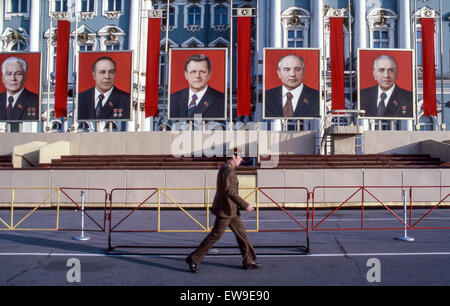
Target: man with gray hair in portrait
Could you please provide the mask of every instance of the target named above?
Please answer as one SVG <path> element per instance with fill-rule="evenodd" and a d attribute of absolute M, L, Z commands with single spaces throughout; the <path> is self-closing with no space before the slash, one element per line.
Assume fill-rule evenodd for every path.
<path fill-rule="evenodd" d="M 9 57 L 1 64 L 2 78 L 2 82 L 6 90 L 0 94 L 0 121 L 22 121 L 39 120 L 39 95 L 28 90 L 24 86 L 27 79 L 27 65 L 26 61 L 18 57 Z"/>
<path fill-rule="evenodd" d="M 413 99 L 412 92 L 399 87 L 396 83 L 399 71 L 398 64 L 395 58 L 389 55 L 381 55 L 376 58 L 373 64 L 373 78 L 377 81 L 378 85 L 361 90 L 360 95 L 360 106 L 361 110 L 365 110 L 365 117 L 413 117 Z"/>

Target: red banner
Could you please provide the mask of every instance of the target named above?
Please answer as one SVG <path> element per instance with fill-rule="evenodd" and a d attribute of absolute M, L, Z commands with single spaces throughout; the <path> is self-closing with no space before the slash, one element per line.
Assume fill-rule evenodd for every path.
<path fill-rule="evenodd" d="M 70 35 L 70 22 L 65 20 L 59 20 L 57 24 L 57 38 L 56 55 L 55 96 L 54 108 L 55 112 L 55 117 L 58 118 L 62 116 L 67 116 L 67 104 L 68 82 L 68 65 L 69 57 Z"/>
<path fill-rule="evenodd" d="M 237 117 L 244 116 L 251 116 L 251 21 L 252 21 L 251 17 L 238 17 L 237 30 L 237 96 Z"/>
<path fill-rule="evenodd" d="M 424 116 L 437 116 L 436 95 L 436 82 L 435 59 L 435 42 L 434 37 L 435 31 L 434 26 L 434 18 L 421 18 L 422 32 L 422 57 L 423 79 L 423 104 Z"/>
<path fill-rule="evenodd" d="M 344 47 L 343 24 L 343 18 L 332 17 L 330 20 L 330 52 L 331 74 L 332 96 L 332 110 L 345 110 L 345 94 L 344 71 Z"/>
<path fill-rule="evenodd" d="M 161 23 L 161 18 L 148 18 L 148 29 L 147 52 L 146 77 L 145 107 L 145 117 L 147 118 L 151 116 L 158 116 L 158 112 L 159 90 L 158 86 L 159 84 L 159 74 L 160 52 Z"/>

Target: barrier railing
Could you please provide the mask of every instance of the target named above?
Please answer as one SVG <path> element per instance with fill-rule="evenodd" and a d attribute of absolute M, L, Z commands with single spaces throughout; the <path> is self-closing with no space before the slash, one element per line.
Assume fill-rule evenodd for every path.
<path fill-rule="evenodd" d="M 74 212 L 68 209 L 62 213 L 60 208 L 75 208 L 88 217 L 91 223 L 95 225 L 95 229 L 86 228 L 85 231 L 105 231 L 106 225 L 106 215 L 107 193 L 105 189 L 87 188 L 80 188 L 58 187 L 54 188 L 38 187 L 2 187 L 0 190 L 0 202 L 3 208 L 0 214 L 0 230 L 17 231 L 74 231 L 81 230 L 80 223 L 76 223 L 76 227 L 67 227 L 61 226 L 61 220 L 63 219 L 75 226 L 75 224 L 68 220 Z M 96 217 L 92 216 L 88 209 L 81 207 L 80 203 L 75 198 L 69 191 L 103 192 L 100 202 L 105 211 L 101 215 Z M 65 202 L 68 198 L 69 202 Z M 40 201 L 36 199 L 43 199 Z"/>
<path fill-rule="evenodd" d="M 81 228 L 79 227 L 74 228 L 72 227 L 59 227 L 58 231 L 72 231 L 81 230 L 91 232 L 106 232 L 106 224 L 107 220 L 106 215 L 108 200 L 108 194 L 105 188 L 90 188 L 68 187 L 61 187 L 60 190 L 61 194 L 69 200 L 68 205 L 64 206 L 75 208 L 82 214 L 82 217 L 86 216 L 89 221 L 88 224 L 93 227 L 84 227 L 84 221 Z M 85 206 L 80 203 L 84 198 L 83 194 L 87 193 L 88 202 Z M 94 216 L 90 211 L 94 209 L 98 216 Z M 99 206 L 103 211 L 101 214 L 97 213 Z M 62 203 L 66 198 L 60 198 L 60 206 Z"/>
<path fill-rule="evenodd" d="M 311 230 L 316 231 L 368 230 L 389 230 L 412 229 L 450 229 L 450 227 L 444 226 L 433 226 L 419 227 L 418 224 L 423 223 L 427 216 L 434 210 L 443 204 L 450 194 L 446 192 L 442 195 L 436 195 L 437 190 L 441 193 L 450 186 L 317 186 L 313 188 L 312 197 Z M 360 219 L 351 221 L 358 221 L 359 225 L 351 227 L 342 226 L 343 220 L 337 220 L 340 221 L 339 227 L 325 227 L 325 223 L 330 223 L 336 220 L 330 219 L 347 206 L 361 209 Z M 374 208 L 380 208 L 385 211 L 390 220 L 382 217 L 383 223 L 393 220 L 393 226 L 367 226 L 367 207 Z M 329 202 L 326 199 L 332 190 L 334 190 L 333 194 L 339 193 L 342 200 L 336 203 L 332 211 L 318 219 L 316 215 L 317 207 L 319 203 Z M 413 213 L 423 208 L 433 206 L 413 224 Z M 407 191 L 406 193 L 409 200 L 408 208 L 404 208 L 401 204 L 403 200 L 401 197 L 402 191 Z M 395 206 L 403 212 L 408 209 L 409 220 L 395 212 Z M 415 194 L 414 190 L 421 190 L 423 194 Z M 425 189 L 434 189 L 427 192 L 423 195 Z M 435 198 L 436 200 L 430 202 L 429 198 Z M 371 223 L 378 219 L 370 219 Z M 347 193 L 341 191 L 347 189 Z M 318 199 L 322 196 L 322 202 Z M 426 197 L 427 201 L 421 200 Z M 380 189 L 384 192 L 379 193 Z M 323 211 L 323 204 L 321 208 Z"/>
<path fill-rule="evenodd" d="M 116 188 L 111 191 L 110 198 L 109 219 L 108 252 L 120 248 L 192 248 L 196 246 L 138 245 L 112 245 L 112 234 L 120 232 L 125 233 L 194 233 L 209 232 L 211 228 L 210 221 L 210 210 L 212 203 L 212 194 L 216 188 Z M 290 191 L 299 190 L 304 193 L 303 197 L 306 213 L 304 223 L 287 210 L 284 204 L 274 200 L 274 196 L 270 194 L 276 190 L 284 190 L 286 188 L 269 187 L 265 188 L 240 188 L 241 196 L 255 206 L 256 215 L 255 226 L 247 228 L 247 232 L 305 232 L 307 236 L 307 246 L 294 246 L 298 248 L 302 248 L 309 252 L 308 212 L 309 193 L 307 189 L 302 187 L 289 187 Z M 261 193 L 267 201 L 263 206 L 271 206 L 278 209 L 284 214 L 288 216 L 291 223 L 296 224 L 294 228 L 283 229 L 277 228 L 268 229 L 261 226 L 260 210 L 261 204 L 259 198 Z M 146 222 L 134 222 L 131 218 L 139 219 L 136 212 L 145 208 L 148 214 L 154 210 L 152 223 Z M 169 229 L 162 225 L 165 218 L 162 214 L 162 208 L 171 208 L 171 212 L 166 212 L 173 217 L 175 211 L 182 214 L 176 218 L 166 218 L 173 223 L 169 225 Z M 120 207 L 121 211 L 129 209 L 119 217 L 113 207 Z M 138 197 L 131 194 L 140 192 L 140 201 L 135 201 Z M 206 215 L 201 221 L 199 216 L 203 214 L 206 211 Z M 191 222 L 187 223 L 181 218 L 183 217 Z M 268 248 L 275 246 L 256 246 Z M 188 212 L 196 209 L 196 213 Z M 117 196 L 119 192 L 123 194 Z M 142 227 L 142 223 L 147 225 Z"/>
<path fill-rule="evenodd" d="M 6 209 L 1 212 L 6 216 L 0 217 L 0 224 L 5 227 L 0 227 L 0 231 L 29 231 L 33 230 L 38 231 L 53 231 L 58 230 L 59 222 L 59 202 L 60 198 L 59 188 L 19 187 L 2 187 L 0 190 L 0 202 L 5 204 L 9 209 L 9 213 Z M 52 207 L 56 209 L 55 225 L 47 227 L 32 227 L 33 223 L 38 223 L 31 216 L 36 214 L 37 210 L 44 207 Z M 56 206 L 52 204 L 52 198 L 57 195 Z M 25 206 L 30 211 L 23 212 Z M 36 198 L 43 199 L 36 203 Z M 7 219 L 6 215 L 8 215 L 9 223 L 4 219 Z M 28 192 L 28 197 L 23 195 Z M 29 200 L 33 196 L 33 202 Z M 42 221 L 38 224 L 41 225 Z"/>
<path fill-rule="evenodd" d="M 79 222 L 71 217 L 74 213 L 70 209 L 61 214 L 61 208 L 76 208 L 75 214 L 81 213 L 89 219 L 88 228 L 84 229 L 84 218 L 82 224 L 82 231 L 108 231 L 108 252 L 121 247 L 138 248 L 192 248 L 197 246 L 157 245 L 112 245 L 112 233 L 196 233 L 209 232 L 211 228 L 210 211 L 212 205 L 215 188 L 115 188 L 109 193 L 103 188 L 75 188 L 71 187 L 43 188 L 12 187 L 0 189 L 0 203 L 4 209 L 0 209 L 0 231 L 26 230 L 55 231 L 71 231 L 80 230 Z M 310 249 L 310 231 L 383 230 L 450 229 L 450 225 L 442 224 L 443 218 L 432 218 L 433 212 L 442 207 L 450 207 L 450 186 L 316 186 L 310 191 L 305 187 L 268 187 L 240 188 L 241 195 L 255 207 L 255 220 L 244 220 L 253 223 L 246 228 L 249 233 L 280 232 L 304 232 L 306 236 L 306 246 L 294 246 L 254 245 L 261 248 L 282 247 L 294 247 L 302 249 L 307 254 Z M 260 208 L 266 208 L 280 213 L 284 219 L 280 220 L 268 220 Z M 347 207 L 360 210 L 357 217 L 345 218 L 345 211 Z M 78 199 L 78 192 L 88 193 L 88 206 L 81 205 Z M 38 210 L 47 208 L 41 215 L 46 218 L 33 218 Z M 54 220 L 54 224 L 42 227 L 43 221 Z M 283 222 L 280 226 L 272 221 Z M 64 226 L 60 226 L 63 219 Z"/>

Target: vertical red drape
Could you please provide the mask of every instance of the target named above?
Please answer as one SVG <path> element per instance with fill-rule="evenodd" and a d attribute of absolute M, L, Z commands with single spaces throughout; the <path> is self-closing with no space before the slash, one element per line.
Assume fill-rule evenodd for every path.
<path fill-rule="evenodd" d="M 151 116 L 158 116 L 158 109 L 159 91 L 158 87 L 159 81 L 159 73 L 160 51 L 161 23 L 161 18 L 148 18 L 148 30 L 147 53 L 146 76 L 145 108 L 145 117 L 147 118 Z"/>
<path fill-rule="evenodd" d="M 58 118 L 62 116 L 67 116 L 67 104 L 68 82 L 68 66 L 69 56 L 70 34 L 70 22 L 65 20 L 59 20 L 57 24 L 57 38 L 56 55 L 55 96 L 54 108 L 55 112 L 55 117 Z"/>
<path fill-rule="evenodd" d="M 244 116 L 251 116 L 251 21 L 252 21 L 251 17 L 238 17 L 237 28 L 237 100 L 237 117 Z"/>
<path fill-rule="evenodd" d="M 332 96 L 332 110 L 345 110 L 345 95 L 344 72 L 344 47 L 343 24 L 343 18 L 333 17 L 330 20 L 330 52 L 331 74 Z"/>
<path fill-rule="evenodd" d="M 424 116 L 437 116 L 436 95 L 436 82 L 435 59 L 435 43 L 434 36 L 435 32 L 434 27 L 434 18 L 421 18 L 422 32 L 422 56 L 423 78 L 423 102 Z"/>

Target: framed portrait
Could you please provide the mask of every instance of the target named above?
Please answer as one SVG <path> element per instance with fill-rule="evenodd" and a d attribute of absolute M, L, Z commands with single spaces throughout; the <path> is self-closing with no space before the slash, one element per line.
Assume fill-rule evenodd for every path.
<path fill-rule="evenodd" d="M 42 64 L 41 60 L 42 56 L 40 52 L 32 52 L 28 53 L 0 53 L 0 63 L 2 70 L 2 82 L 0 82 L 0 121 L 7 122 L 31 122 L 40 120 L 41 110 L 41 74 Z"/>
<path fill-rule="evenodd" d="M 227 48 L 217 48 L 199 49 L 195 49 L 170 49 L 170 56 L 169 87 L 168 110 L 168 118 L 171 120 L 191 120 L 195 119 L 208 120 L 226 120 L 227 91 L 226 87 L 227 73 Z"/>
<path fill-rule="evenodd" d="M 399 49 L 358 49 L 358 109 L 365 112 L 359 117 L 390 120 L 415 119 L 414 76 L 414 55 L 413 50 Z"/>
<path fill-rule="evenodd" d="M 320 49 L 294 48 L 265 48 L 264 51 L 263 116 L 264 119 L 313 119 L 321 117 L 321 102 L 320 53 Z"/>
<path fill-rule="evenodd" d="M 77 105 L 77 117 L 78 121 L 126 121 L 131 120 L 132 66 L 132 51 L 116 51 L 112 52 L 79 52 L 78 76 Z"/>

